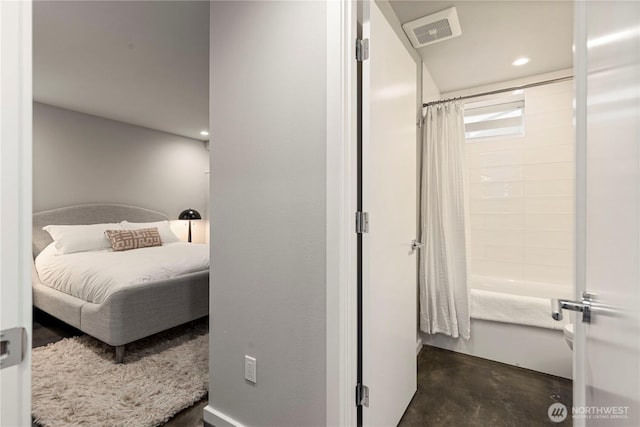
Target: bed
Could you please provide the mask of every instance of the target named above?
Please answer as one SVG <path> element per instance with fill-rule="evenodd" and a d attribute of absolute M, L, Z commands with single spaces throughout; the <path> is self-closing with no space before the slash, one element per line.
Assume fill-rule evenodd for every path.
<path fill-rule="evenodd" d="M 115 363 L 123 363 L 125 345 L 137 340 L 208 315 L 209 269 L 194 272 L 167 279 L 154 280 L 116 289 L 103 300 L 91 302 L 43 284 L 34 263 L 32 279 L 33 291 L 33 306 L 98 339 L 115 348 Z M 48 225 L 80 225 L 128 222 L 141 223 L 168 220 L 166 214 L 138 207 L 113 204 L 92 204 L 73 206 L 33 213 L 33 260 L 53 242 L 51 235 L 42 228 Z"/>

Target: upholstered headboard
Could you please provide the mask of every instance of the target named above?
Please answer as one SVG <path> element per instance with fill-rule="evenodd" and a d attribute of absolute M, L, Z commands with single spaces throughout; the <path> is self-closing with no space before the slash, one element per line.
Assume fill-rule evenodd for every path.
<path fill-rule="evenodd" d="M 116 204 L 87 204 L 66 207 L 34 213 L 33 218 L 33 256 L 34 258 L 47 246 L 53 241 L 50 235 L 45 231 L 41 229 L 48 225 L 80 225 L 106 223 L 116 223 L 126 220 L 132 222 L 149 222 L 167 220 L 168 216 L 159 212 L 143 208 L 132 206 Z"/>

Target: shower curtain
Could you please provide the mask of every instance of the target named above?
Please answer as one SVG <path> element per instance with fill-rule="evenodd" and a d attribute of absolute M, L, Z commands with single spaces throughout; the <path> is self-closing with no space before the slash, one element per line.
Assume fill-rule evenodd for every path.
<path fill-rule="evenodd" d="M 427 107 L 424 117 L 420 209 L 421 240 L 424 244 L 420 254 L 419 280 L 420 286 L 420 329 L 429 334 L 441 333 L 456 338 L 470 339 L 470 313 L 467 283 L 467 219 L 465 213 L 466 192 L 465 145 L 463 106 L 458 100 Z"/>

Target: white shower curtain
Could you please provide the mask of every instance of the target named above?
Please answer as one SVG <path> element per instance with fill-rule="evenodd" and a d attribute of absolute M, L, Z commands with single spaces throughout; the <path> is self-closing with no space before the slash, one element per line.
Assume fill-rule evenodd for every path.
<path fill-rule="evenodd" d="M 467 280 L 466 194 L 465 141 L 462 102 L 453 101 L 427 107 L 424 118 L 421 178 L 421 240 L 424 244 L 420 254 L 420 329 L 429 334 L 440 333 L 454 337 L 470 338 L 470 313 Z"/>

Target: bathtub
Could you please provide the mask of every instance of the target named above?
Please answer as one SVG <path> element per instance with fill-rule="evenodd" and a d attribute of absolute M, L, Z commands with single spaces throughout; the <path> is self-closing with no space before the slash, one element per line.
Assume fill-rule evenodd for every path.
<path fill-rule="evenodd" d="M 473 277 L 470 282 L 471 328 L 471 336 L 470 340 L 456 339 L 440 334 L 431 335 L 420 333 L 421 344 L 433 346 L 566 378 L 572 378 L 572 353 L 565 341 L 562 329 L 564 324 L 570 321 L 568 315 L 563 322 L 556 322 L 551 319 L 551 298 L 572 298 L 571 288 L 550 284 L 524 282 L 480 277 Z"/>

